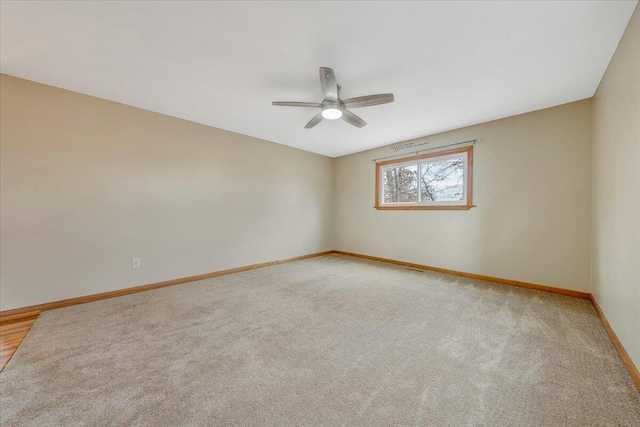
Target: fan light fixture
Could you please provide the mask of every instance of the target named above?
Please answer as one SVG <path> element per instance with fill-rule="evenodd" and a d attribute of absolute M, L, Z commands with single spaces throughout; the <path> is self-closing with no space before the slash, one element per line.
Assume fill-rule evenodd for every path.
<path fill-rule="evenodd" d="M 304 107 L 320 108 L 323 110 L 316 114 L 305 126 L 306 130 L 312 128 L 324 119 L 335 120 L 341 118 L 348 123 L 359 128 L 361 128 L 366 125 L 365 121 L 350 111 L 349 109 L 353 108 L 366 107 L 390 103 L 394 101 L 394 95 L 390 93 L 364 96 L 342 100 L 340 97 L 340 91 L 341 87 L 337 85 L 333 69 L 326 67 L 320 67 L 319 72 L 320 80 L 324 94 L 324 98 L 321 103 L 313 102 L 281 101 L 272 102 L 272 105 L 279 106 Z"/>
<path fill-rule="evenodd" d="M 322 117 L 329 120 L 333 120 L 338 119 L 342 117 L 342 112 L 340 109 L 332 108 L 327 108 L 322 111 Z"/>

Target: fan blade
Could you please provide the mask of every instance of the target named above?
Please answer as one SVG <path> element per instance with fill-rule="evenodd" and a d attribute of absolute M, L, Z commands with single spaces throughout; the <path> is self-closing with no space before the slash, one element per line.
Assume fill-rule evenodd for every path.
<path fill-rule="evenodd" d="M 360 128 L 364 127 L 367 123 L 362 119 L 356 115 L 347 110 L 344 110 L 342 115 L 342 119 L 346 121 L 346 122 L 359 128 Z"/>
<path fill-rule="evenodd" d="M 303 107 L 320 107 L 323 105 L 319 103 L 301 102 L 272 102 L 272 105 L 277 106 L 282 106 Z"/>
<path fill-rule="evenodd" d="M 356 108 L 365 107 L 383 104 L 390 103 L 394 101 L 394 95 L 390 93 L 388 94 L 381 94 L 365 96 L 353 98 L 348 99 L 343 101 L 345 108 Z"/>
<path fill-rule="evenodd" d="M 322 86 L 323 92 L 326 100 L 333 101 L 338 101 L 338 90 L 334 72 L 331 68 L 320 67 L 320 79 Z"/>
<path fill-rule="evenodd" d="M 309 121 L 305 126 L 306 129 L 308 129 L 312 128 L 318 124 L 323 119 L 322 114 L 322 112 L 320 112 Z"/>

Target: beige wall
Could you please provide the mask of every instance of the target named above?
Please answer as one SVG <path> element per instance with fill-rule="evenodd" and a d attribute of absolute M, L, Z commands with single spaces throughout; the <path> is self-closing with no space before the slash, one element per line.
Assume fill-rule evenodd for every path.
<path fill-rule="evenodd" d="M 640 8 L 636 8 L 624 35 L 597 91 L 594 100 L 593 159 L 593 250 L 592 267 L 593 293 L 614 330 L 636 365 L 640 367 L 640 53 Z"/>
<path fill-rule="evenodd" d="M 107 101 L 3 75 L 0 80 L 1 100 L 1 236 L 1 262 L 0 305 L 2 310 L 46 302 L 333 249 L 333 166 L 330 158 Z M 141 257 L 141 269 L 131 269 L 131 257 Z"/>
<path fill-rule="evenodd" d="M 336 203 L 337 249 L 461 271 L 590 292 L 591 170 L 591 99 L 465 128 L 417 140 L 417 144 L 428 140 L 428 148 L 477 138 L 481 141 L 474 146 L 474 203 L 478 206 L 467 211 L 378 211 L 374 209 L 374 180 L 375 166 L 372 159 L 393 154 L 390 146 L 339 158 L 336 162 Z M 418 251 L 411 250 L 414 244 L 418 245 Z"/>

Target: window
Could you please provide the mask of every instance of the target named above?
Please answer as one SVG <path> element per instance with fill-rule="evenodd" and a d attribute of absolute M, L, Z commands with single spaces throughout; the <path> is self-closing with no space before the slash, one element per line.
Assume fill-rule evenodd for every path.
<path fill-rule="evenodd" d="M 472 164 L 473 146 L 443 151 L 376 163 L 376 197 L 375 208 L 381 210 L 447 209 L 456 210 L 469 210 L 472 206 Z"/>

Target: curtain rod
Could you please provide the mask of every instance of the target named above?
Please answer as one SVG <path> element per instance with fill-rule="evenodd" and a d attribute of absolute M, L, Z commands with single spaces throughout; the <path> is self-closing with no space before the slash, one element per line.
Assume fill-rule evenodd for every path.
<path fill-rule="evenodd" d="M 405 156 L 409 154 L 413 154 L 417 155 L 423 152 L 435 150 L 447 147 L 455 146 L 465 144 L 471 143 L 475 144 L 478 140 L 474 138 L 473 140 L 469 140 L 461 142 L 445 145 L 417 151 L 413 152 L 407 152 L 399 154 L 373 159 L 370 161 L 375 162 L 381 160 L 401 156 Z"/>

